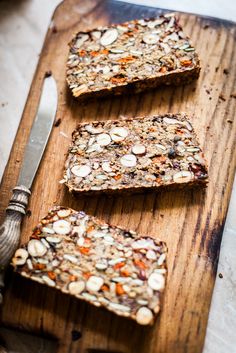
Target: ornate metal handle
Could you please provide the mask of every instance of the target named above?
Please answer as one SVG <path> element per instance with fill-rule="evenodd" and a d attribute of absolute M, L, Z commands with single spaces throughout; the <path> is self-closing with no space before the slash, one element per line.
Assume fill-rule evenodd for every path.
<path fill-rule="evenodd" d="M 29 189 L 22 185 L 14 188 L 12 197 L 6 210 L 6 215 L 5 219 L 3 223 L 0 227 L 0 305 L 3 299 L 2 292 L 4 285 L 4 277 L 5 271 L 19 243 L 20 237 L 20 231 L 22 219 L 26 212 L 26 208 L 28 204 L 28 200 L 31 193 Z"/>

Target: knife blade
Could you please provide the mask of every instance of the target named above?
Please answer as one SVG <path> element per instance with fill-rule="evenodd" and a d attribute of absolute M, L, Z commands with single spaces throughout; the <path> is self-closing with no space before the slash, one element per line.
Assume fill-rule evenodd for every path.
<path fill-rule="evenodd" d="M 57 92 L 56 83 L 52 75 L 44 79 L 41 97 L 38 109 L 30 134 L 29 139 L 24 152 L 24 158 L 23 163 L 18 180 L 18 185 L 23 185 L 28 188 L 32 188 L 31 187 L 34 177 L 36 173 L 47 143 L 53 124 L 56 112 L 57 106 Z"/>
<path fill-rule="evenodd" d="M 13 194 L 6 210 L 6 214 L 4 222 L 0 227 L 0 305 L 2 302 L 2 291 L 4 287 L 4 277 L 5 271 L 19 243 L 20 237 L 20 226 L 28 204 L 28 200 L 31 193 L 30 190 L 36 173 L 48 141 L 55 117 L 57 106 L 57 90 L 56 83 L 53 77 L 49 76 L 44 79 L 41 95 L 36 115 L 24 153 L 24 158 L 17 185 L 13 190 Z"/>

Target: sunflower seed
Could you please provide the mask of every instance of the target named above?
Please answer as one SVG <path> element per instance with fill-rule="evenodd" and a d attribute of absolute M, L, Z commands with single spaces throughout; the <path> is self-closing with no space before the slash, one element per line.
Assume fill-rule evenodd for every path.
<path fill-rule="evenodd" d="M 55 233 L 53 229 L 48 227 L 43 227 L 42 230 L 44 233 L 50 234 L 54 234 Z"/>
<path fill-rule="evenodd" d="M 44 275 L 42 277 L 43 282 L 47 284 L 47 285 L 51 287 L 55 287 L 56 285 L 55 281 L 49 278 L 48 276 Z"/>
<path fill-rule="evenodd" d="M 95 265 L 96 269 L 101 270 L 103 270 L 107 269 L 107 264 L 105 263 L 98 263 Z"/>
<path fill-rule="evenodd" d="M 79 261 L 80 260 L 76 257 L 70 254 L 64 254 L 63 257 L 64 259 L 70 262 L 74 263 L 78 263 Z"/>
<path fill-rule="evenodd" d="M 74 96 L 77 97 L 82 94 L 86 92 L 87 92 L 88 88 L 88 86 L 84 84 L 81 85 L 72 89 Z"/>

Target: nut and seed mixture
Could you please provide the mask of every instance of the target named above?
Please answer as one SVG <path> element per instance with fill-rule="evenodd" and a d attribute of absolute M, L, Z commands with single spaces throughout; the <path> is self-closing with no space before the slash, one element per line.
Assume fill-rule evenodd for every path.
<path fill-rule="evenodd" d="M 167 114 L 162 116 L 154 116 L 131 119 L 126 117 L 116 121 L 105 121 L 80 124 L 72 136 L 72 144 L 69 150 L 65 166 L 64 179 L 60 182 L 66 184 L 70 191 L 83 192 L 93 192 L 104 191 L 109 192 L 121 190 L 132 191 L 143 191 L 144 189 L 171 186 L 207 184 L 207 174 L 206 163 L 192 126 L 184 114 Z"/>
<path fill-rule="evenodd" d="M 134 20 L 117 25 L 112 25 L 108 27 L 102 27 L 86 32 L 78 32 L 71 42 L 69 55 L 67 63 L 67 81 L 74 97 L 107 95 L 108 94 L 121 94 L 127 91 L 134 92 L 140 91 L 157 86 L 161 84 L 172 84 L 176 85 L 190 82 L 199 76 L 200 68 L 199 59 L 194 47 L 190 43 L 188 38 L 183 32 L 174 13 L 155 18 Z"/>
<path fill-rule="evenodd" d="M 55 207 L 39 224 L 34 230 L 29 242 L 17 250 L 11 263 L 21 275 L 36 281 L 61 290 L 76 297 L 87 301 L 96 306 L 102 306 L 119 315 L 132 318 L 142 325 L 152 324 L 155 316 L 160 311 L 160 298 L 165 286 L 166 271 L 166 259 L 167 249 L 165 243 L 147 236 L 138 237 L 134 231 L 127 231 L 119 227 L 111 226 L 94 217 L 86 215 L 83 211 L 78 212 L 68 208 Z"/>

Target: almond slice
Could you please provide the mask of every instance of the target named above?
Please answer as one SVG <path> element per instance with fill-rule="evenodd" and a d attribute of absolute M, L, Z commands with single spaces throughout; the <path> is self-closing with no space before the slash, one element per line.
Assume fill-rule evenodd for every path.
<path fill-rule="evenodd" d="M 148 284 L 151 289 L 159 291 L 163 289 L 164 289 L 165 284 L 165 280 L 163 275 L 162 274 L 153 272 L 149 277 L 148 280 Z"/>
<path fill-rule="evenodd" d="M 85 41 L 87 41 L 88 38 L 89 40 L 89 35 L 87 34 L 80 34 L 76 41 L 74 45 L 76 48 L 80 48 Z"/>
<path fill-rule="evenodd" d="M 137 157 L 136 159 L 135 155 L 127 154 L 123 156 L 120 160 L 121 164 L 125 167 L 135 167 L 137 163 Z"/>
<path fill-rule="evenodd" d="M 159 42 L 160 38 L 157 34 L 151 33 L 147 33 L 143 35 L 143 42 L 147 44 L 157 44 L 155 43 Z"/>
<path fill-rule="evenodd" d="M 83 177 L 83 178 L 90 174 L 91 173 L 91 169 L 90 166 L 86 165 L 81 165 L 83 166 L 74 166 L 71 170 L 71 172 L 75 175 L 79 177 Z"/>
<path fill-rule="evenodd" d="M 90 276 L 86 284 L 86 287 L 89 292 L 98 292 L 101 288 L 104 283 L 104 282 L 103 278 L 96 276 Z"/>
<path fill-rule="evenodd" d="M 33 257 L 41 257 L 45 255 L 47 251 L 47 249 L 45 245 L 39 240 L 35 239 L 31 239 L 28 244 L 28 245 L 27 249 L 29 254 Z"/>
<path fill-rule="evenodd" d="M 65 234 L 69 234 L 71 230 L 71 228 L 70 223 L 64 220 L 59 220 L 53 223 L 53 227 L 54 231 L 58 234 L 64 235 Z"/>
<path fill-rule="evenodd" d="M 71 212 L 69 209 L 62 209 L 57 212 L 59 213 L 57 213 L 60 218 L 64 218 L 69 216 Z"/>
<path fill-rule="evenodd" d="M 190 180 L 194 180 L 194 174 L 192 172 L 188 171 L 181 171 L 174 174 L 173 178 L 174 182 L 179 183 L 186 183 L 192 181 Z"/>
<path fill-rule="evenodd" d="M 111 137 L 107 134 L 105 133 L 101 133 L 103 134 L 99 134 L 96 139 L 98 144 L 101 146 L 105 146 L 109 145 L 111 141 Z"/>
<path fill-rule="evenodd" d="M 138 323 L 142 325 L 149 325 L 153 320 L 153 314 L 152 312 L 149 308 L 145 307 L 140 307 L 136 314 L 136 319 L 137 323 Z"/>
<path fill-rule="evenodd" d="M 100 44 L 104 46 L 110 45 L 111 44 L 116 41 L 116 40 L 118 37 L 118 33 L 117 29 L 113 28 L 109 29 L 102 35 L 102 36 L 100 40 Z"/>
<path fill-rule="evenodd" d="M 84 281 L 77 281 L 69 283 L 68 288 L 69 292 L 73 295 L 77 295 L 81 293 L 85 289 L 85 285 Z"/>
<path fill-rule="evenodd" d="M 91 125 L 87 125 L 83 128 L 85 128 L 85 130 L 91 134 L 99 134 L 103 132 L 103 129 L 101 128 L 97 128 Z"/>
<path fill-rule="evenodd" d="M 110 135 L 112 139 L 114 142 L 118 142 L 122 141 L 128 136 L 129 132 L 126 128 L 122 127 L 116 127 L 114 128 L 110 131 Z"/>
<path fill-rule="evenodd" d="M 112 172 L 112 168 L 110 167 L 110 163 L 108 162 L 103 162 L 102 164 L 102 168 L 104 171 L 109 173 Z"/>
<path fill-rule="evenodd" d="M 132 147 L 132 152 L 133 154 L 142 156 L 145 155 L 146 151 L 146 147 L 145 146 L 140 144 L 137 144 Z"/>
<path fill-rule="evenodd" d="M 17 266 L 21 266 L 24 265 L 28 257 L 28 252 L 24 249 L 20 248 L 16 250 L 14 257 L 12 260 L 13 265 Z"/>
<path fill-rule="evenodd" d="M 174 118 L 165 117 L 163 118 L 163 122 L 165 122 L 167 124 L 181 124 L 181 121 L 178 120 Z"/>

